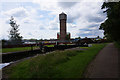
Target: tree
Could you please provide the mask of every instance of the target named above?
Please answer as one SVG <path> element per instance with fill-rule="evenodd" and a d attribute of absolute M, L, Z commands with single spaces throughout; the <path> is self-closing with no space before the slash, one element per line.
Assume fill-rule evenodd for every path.
<path fill-rule="evenodd" d="M 81 39 L 81 37 L 78 37 L 78 39 Z"/>
<path fill-rule="evenodd" d="M 29 41 L 34 42 L 38 40 L 36 39 L 33 38 L 29 39 Z"/>
<path fill-rule="evenodd" d="M 98 35 L 97 38 L 100 38 Z"/>
<path fill-rule="evenodd" d="M 104 2 L 101 9 L 107 9 L 103 12 L 106 13 L 107 13 L 107 19 L 104 21 L 106 22 L 104 22 L 100 25 L 100 29 L 103 29 L 104 31 L 105 37 L 112 40 L 117 41 L 119 41 L 120 43 L 120 1 L 118 2 Z"/>
<path fill-rule="evenodd" d="M 43 41 L 42 37 L 40 40 L 39 38 L 39 41 Z"/>
<path fill-rule="evenodd" d="M 4 46 L 7 42 L 8 41 L 4 39 L 0 40 L 2 41 L 2 46 Z"/>
<path fill-rule="evenodd" d="M 66 36 L 66 40 L 70 40 L 70 34 L 69 32 Z"/>
<path fill-rule="evenodd" d="M 77 37 L 74 39 L 79 39 L 80 41 L 81 37 L 79 37 L 81 36 Z"/>
<path fill-rule="evenodd" d="M 12 16 L 11 15 L 10 24 L 11 28 L 12 27 L 9 33 L 9 37 L 11 42 L 11 44 L 16 44 L 14 45 L 22 44 L 22 36 L 19 35 L 21 34 L 17 31 L 19 31 L 18 27 L 20 26 L 16 24 L 16 22 Z"/>

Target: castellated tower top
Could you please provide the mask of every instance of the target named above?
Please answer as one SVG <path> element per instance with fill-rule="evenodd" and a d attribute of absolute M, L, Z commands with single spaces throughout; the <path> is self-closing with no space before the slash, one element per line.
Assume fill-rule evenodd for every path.
<path fill-rule="evenodd" d="M 59 18 L 60 20 L 64 19 L 67 20 L 67 16 L 63 11 L 60 15 L 59 13 Z"/>

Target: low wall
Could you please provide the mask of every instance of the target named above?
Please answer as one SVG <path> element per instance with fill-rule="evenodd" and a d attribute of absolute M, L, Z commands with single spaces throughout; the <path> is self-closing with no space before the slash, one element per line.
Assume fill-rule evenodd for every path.
<path fill-rule="evenodd" d="M 56 50 L 62 50 L 70 48 L 79 47 L 88 47 L 88 45 L 56 45 L 53 47 L 44 47 L 44 52 L 48 52 Z"/>
<path fill-rule="evenodd" d="M 14 61 L 27 57 L 32 56 L 36 54 L 41 54 L 41 51 L 39 50 L 34 50 L 32 51 L 23 51 L 17 52 L 13 52 L 2 54 L 2 63 Z"/>

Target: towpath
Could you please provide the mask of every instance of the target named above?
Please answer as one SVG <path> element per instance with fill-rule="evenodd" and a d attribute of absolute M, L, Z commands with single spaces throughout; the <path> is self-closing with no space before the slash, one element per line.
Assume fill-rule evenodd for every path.
<path fill-rule="evenodd" d="M 99 52 L 95 59 L 91 62 L 86 71 L 85 76 L 87 78 L 120 78 L 119 73 L 120 72 L 119 68 L 120 66 L 119 65 L 119 61 L 117 60 L 119 60 L 118 56 L 119 58 L 120 54 L 118 50 L 114 45 L 115 44 L 111 43 L 109 44 Z"/>

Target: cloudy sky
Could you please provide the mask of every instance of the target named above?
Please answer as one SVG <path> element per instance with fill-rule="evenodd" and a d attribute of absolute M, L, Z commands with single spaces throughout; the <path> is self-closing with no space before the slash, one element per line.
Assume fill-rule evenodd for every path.
<path fill-rule="evenodd" d="M 24 39 L 36 38 L 37 39 L 44 39 L 57 38 L 57 32 L 59 32 L 59 14 L 63 12 L 67 14 L 67 32 L 70 32 L 72 38 L 79 37 L 79 36 L 83 38 L 86 37 L 94 37 L 98 36 L 103 37 L 103 31 L 98 29 L 100 25 L 106 18 L 106 14 L 101 10 L 101 6 L 103 3 L 103 1 L 99 1 L 99 0 L 92 2 L 93 1 L 81 0 L 74 1 L 74 2 L 70 0 L 65 2 L 64 0 L 58 0 L 60 1 L 54 0 L 51 3 L 51 0 L 36 0 L 22 1 L 13 0 L 13 1 L 2 0 L 0 4 L 0 39 L 8 39 L 8 32 L 10 31 L 11 27 L 9 23 L 9 21 L 12 15 L 15 18 L 16 22 L 16 23 L 20 25 L 19 28 L 20 35 L 23 36 Z"/>

